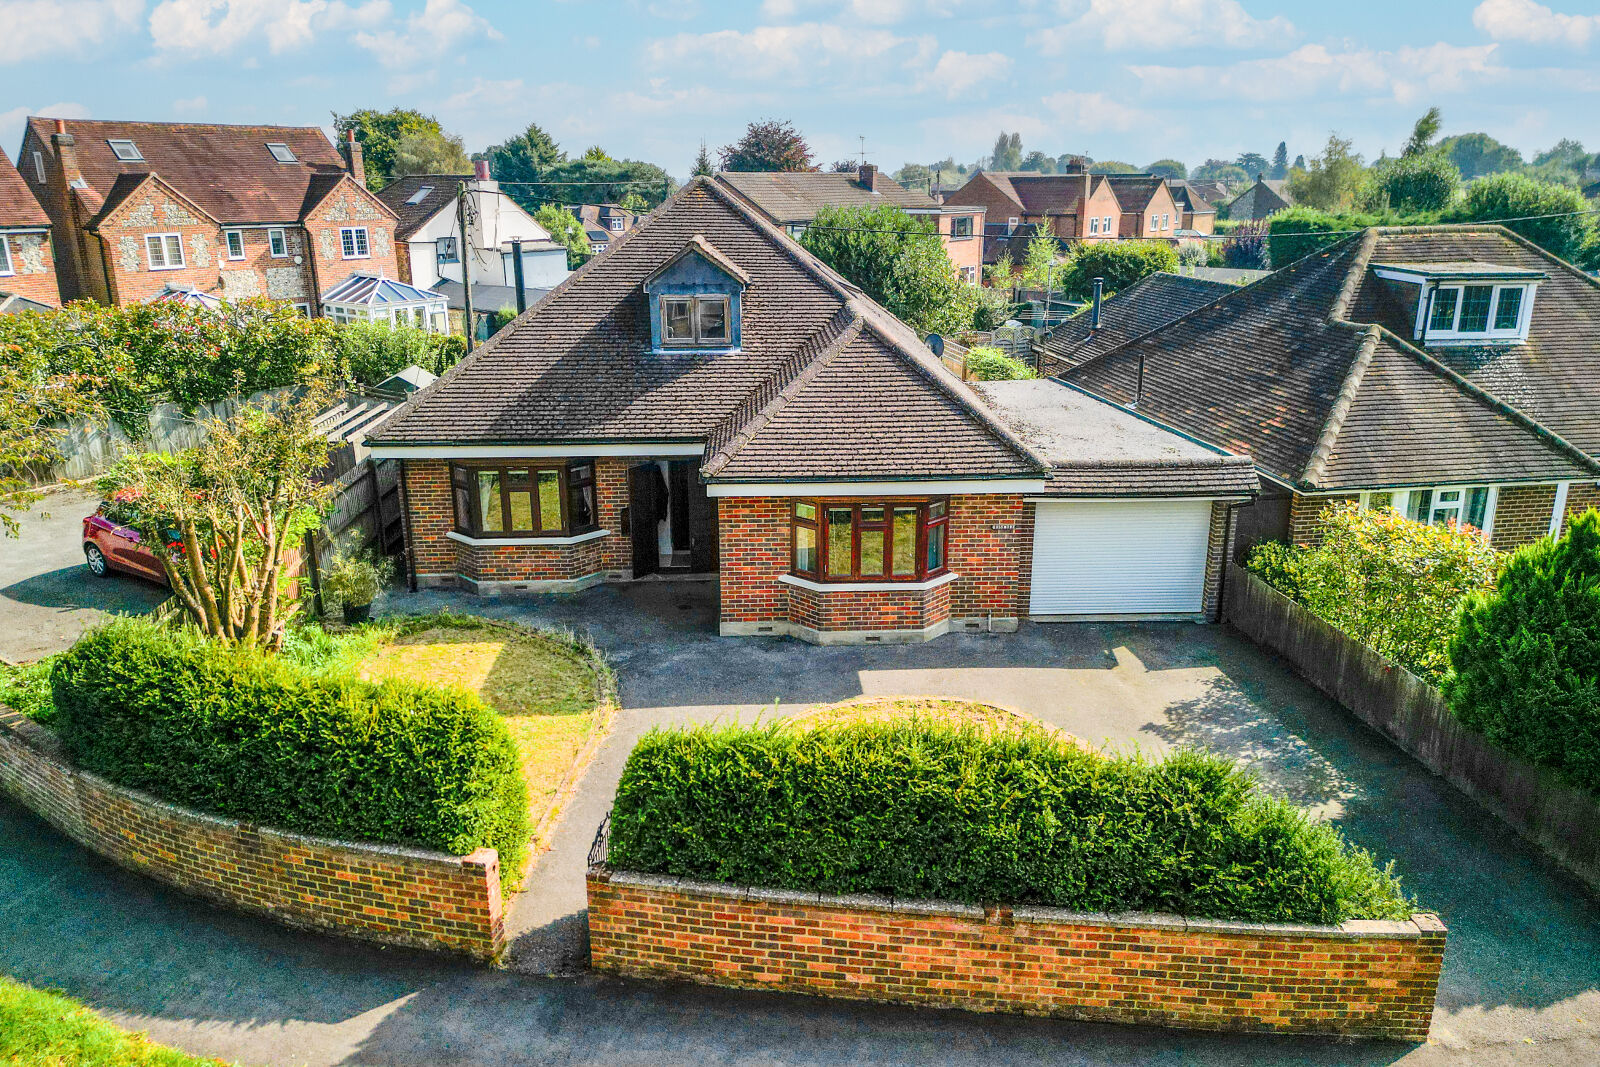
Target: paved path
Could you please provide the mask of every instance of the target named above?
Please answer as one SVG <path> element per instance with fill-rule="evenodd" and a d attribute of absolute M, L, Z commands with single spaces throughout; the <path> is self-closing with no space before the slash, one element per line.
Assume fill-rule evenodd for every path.
<path fill-rule="evenodd" d="M 98 506 L 99 498 L 75 489 L 50 493 L 30 511 L 16 515 L 21 527 L 19 538 L 0 537 L 0 659 L 12 662 L 27 662 L 70 646 L 86 628 L 105 617 L 105 612 L 144 613 L 167 598 L 166 589 L 158 584 L 129 576 L 113 575 L 100 580 L 88 573 L 81 546 L 81 520 Z"/>
<path fill-rule="evenodd" d="M 582 950 L 582 864 L 632 740 L 655 723 L 703 720 L 873 693 L 913 692 L 979 697 L 1029 710 L 1083 737 L 1155 749 L 1200 742 L 1248 761 L 1271 787 L 1334 818 L 1355 841 L 1396 862 L 1407 882 L 1452 928 L 1433 1038 L 1427 1046 L 1211 1035 L 902 1009 L 679 986 L 482 971 L 427 957 L 294 933 L 189 901 L 97 861 L 15 808 L 0 806 L 0 969 L 30 983 L 60 988 L 188 1050 L 263 1064 L 1033 1064 L 1591 1064 L 1600 1062 L 1600 906 L 1543 864 L 1513 834 L 1287 673 L 1281 664 L 1223 628 L 1191 626 L 1029 626 L 1016 636 L 953 636 L 927 646 L 845 649 L 713 637 L 707 588 L 646 583 L 563 598 L 479 604 L 491 614 L 589 629 L 620 667 L 624 711 L 535 873 L 537 886 L 514 903 L 515 964 L 529 971 L 571 971 Z M 464 602 L 430 594 L 393 600 L 394 610 L 421 610 Z"/>

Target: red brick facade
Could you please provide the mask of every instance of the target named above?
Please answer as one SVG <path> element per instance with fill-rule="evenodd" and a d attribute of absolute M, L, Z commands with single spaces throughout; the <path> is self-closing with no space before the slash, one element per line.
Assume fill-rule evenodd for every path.
<path fill-rule="evenodd" d="M 0 274 L 0 291 L 12 294 L 52 307 L 58 307 L 61 302 L 56 273 L 53 245 L 48 231 L 0 229 L 0 237 L 4 237 L 9 247 L 11 270 L 10 274 Z"/>
<path fill-rule="evenodd" d="M 397 846 L 341 842 L 276 831 L 194 812 L 112 784 L 68 764 L 51 732 L 0 706 L 0 790 L 85 847 L 118 864 L 183 891 L 290 925 L 406 947 L 457 952 L 484 959 L 497 958 L 505 944 L 498 854 L 490 848 L 461 857 Z"/>
<path fill-rule="evenodd" d="M 1555 506 L 1556 485 L 1508 486 L 1499 488 L 1495 507 L 1491 544 L 1496 550 L 1507 551 L 1538 540 L 1548 535 Z"/>
<path fill-rule="evenodd" d="M 1039 908 L 990 908 L 742 888 L 592 869 L 587 877 L 592 966 L 598 971 L 858 999 L 1203 1029 L 1375 1036 L 1420 1041 L 1427 1038 L 1446 941 L 1445 926 L 1428 913 L 1404 922 L 1358 921 L 1331 927 L 1262 925 L 1152 916 L 1119 918 Z"/>
<path fill-rule="evenodd" d="M 1571 519 L 1582 514 L 1590 508 L 1600 509 L 1600 484 L 1592 483 L 1572 483 L 1569 488 L 1564 515 L 1563 530 Z"/>
<path fill-rule="evenodd" d="M 1359 502 L 1360 498 L 1358 494 L 1322 496 L 1306 496 L 1295 492 L 1290 503 L 1289 534 L 1291 543 L 1308 547 L 1315 547 L 1321 544 L 1323 536 L 1321 513 L 1324 509 L 1335 504 Z"/>

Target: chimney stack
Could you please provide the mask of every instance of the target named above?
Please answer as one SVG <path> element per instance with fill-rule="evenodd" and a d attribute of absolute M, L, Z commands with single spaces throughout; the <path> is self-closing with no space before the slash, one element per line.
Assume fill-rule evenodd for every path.
<path fill-rule="evenodd" d="M 366 181 L 363 149 L 361 143 L 356 140 L 355 130 L 348 131 L 345 147 L 347 170 L 355 180 L 365 186 Z"/>
<path fill-rule="evenodd" d="M 476 180 L 480 182 L 486 182 L 491 180 L 490 168 L 488 160 L 478 160 L 474 162 L 474 175 Z"/>
<path fill-rule="evenodd" d="M 866 189 L 873 192 L 877 192 L 877 169 L 875 165 L 862 163 L 858 168 L 858 182 Z"/>
<path fill-rule="evenodd" d="M 92 298 L 85 269 L 83 250 L 78 232 L 81 222 L 75 209 L 74 188 L 84 184 L 73 135 L 67 132 L 65 120 L 57 118 L 50 140 L 53 151 L 48 172 L 48 194 L 55 204 L 54 238 L 58 267 L 65 260 L 61 289 L 62 299 Z"/>

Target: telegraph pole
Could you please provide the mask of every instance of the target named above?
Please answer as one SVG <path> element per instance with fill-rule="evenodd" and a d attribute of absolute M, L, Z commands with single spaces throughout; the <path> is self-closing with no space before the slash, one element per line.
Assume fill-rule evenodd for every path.
<path fill-rule="evenodd" d="M 462 270 L 464 295 L 464 330 L 466 338 L 466 348 L 469 353 L 473 350 L 475 342 L 475 325 L 473 317 L 472 286 L 470 275 L 467 194 L 467 182 L 460 182 L 458 186 L 457 214 L 459 231 L 458 258 Z M 521 292 L 519 287 L 519 303 L 521 299 Z M 520 257 L 518 263 L 520 269 Z"/>

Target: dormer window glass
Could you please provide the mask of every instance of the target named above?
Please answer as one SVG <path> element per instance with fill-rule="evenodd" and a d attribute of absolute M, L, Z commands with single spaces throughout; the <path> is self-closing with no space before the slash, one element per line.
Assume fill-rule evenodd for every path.
<path fill-rule="evenodd" d="M 668 345 L 725 345 L 729 339 L 729 297 L 713 295 L 709 296 L 665 296 L 661 298 L 663 342 Z"/>
<path fill-rule="evenodd" d="M 134 162 L 143 160 L 141 152 L 132 140 L 122 139 L 112 139 L 107 142 L 118 161 Z"/>
<path fill-rule="evenodd" d="M 1524 320 L 1529 301 L 1526 296 L 1527 286 L 1520 284 L 1485 284 L 1440 285 L 1431 291 L 1431 308 L 1427 316 L 1426 341 L 1516 340 L 1526 336 L 1527 325 Z"/>

